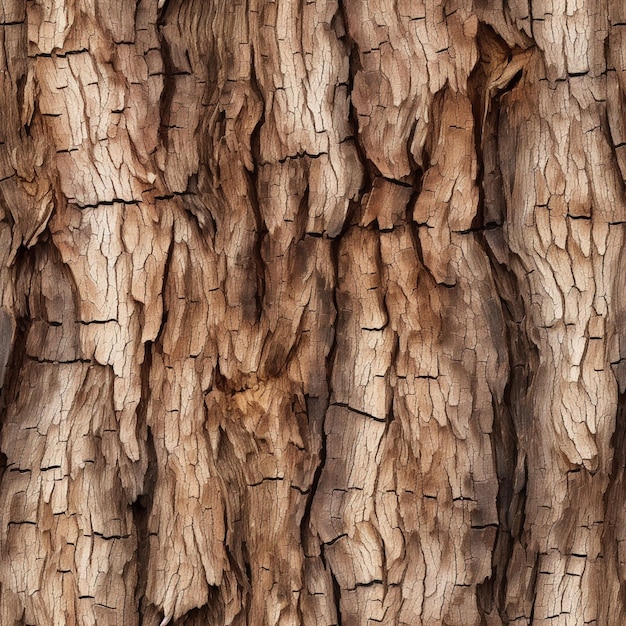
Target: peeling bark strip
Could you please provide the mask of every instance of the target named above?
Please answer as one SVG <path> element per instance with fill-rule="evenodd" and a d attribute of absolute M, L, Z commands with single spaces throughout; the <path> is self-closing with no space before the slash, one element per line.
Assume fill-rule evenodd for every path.
<path fill-rule="evenodd" d="M 0 15 L 0 625 L 268 625 L 620 625 L 626 622 L 626 402 L 626 197 L 626 4 L 617 0 L 420 1 L 416 0 L 212 0 L 2 0 Z"/>

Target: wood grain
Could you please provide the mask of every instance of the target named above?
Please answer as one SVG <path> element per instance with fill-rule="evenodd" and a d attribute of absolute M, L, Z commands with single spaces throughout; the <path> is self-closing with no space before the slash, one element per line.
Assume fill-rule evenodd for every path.
<path fill-rule="evenodd" d="M 3 0 L 0 13 L 0 624 L 8 626 L 91 625 L 354 625 L 457 626 L 622 624 L 626 618 L 625 491 L 626 287 L 624 229 L 626 222 L 626 8 L 618 0 L 515 1 L 449 0 L 249 0 L 229 3 L 197 0 Z"/>

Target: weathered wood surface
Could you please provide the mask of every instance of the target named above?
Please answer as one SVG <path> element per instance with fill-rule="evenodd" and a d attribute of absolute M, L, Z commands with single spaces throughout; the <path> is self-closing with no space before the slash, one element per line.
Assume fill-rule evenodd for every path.
<path fill-rule="evenodd" d="M 0 449 L 0 622 L 1 626 L 210 624 L 257 625 L 620 625 L 626 623 L 626 410 L 626 247 L 626 4 L 618 0 L 341 0 L 137 0 L 3 0 L 0 4 Z"/>

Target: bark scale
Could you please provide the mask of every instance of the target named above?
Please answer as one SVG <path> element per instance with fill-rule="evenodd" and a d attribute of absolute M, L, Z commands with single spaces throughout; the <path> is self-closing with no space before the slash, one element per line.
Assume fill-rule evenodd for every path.
<path fill-rule="evenodd" d="M 626 620 L 624 423 L 626 291 L 624 248 L 626 152 L 626 9 L 618 0 L 529 1 L 257 0 L 230 2 L 195 0 L 4 0 L 0 8 L 0 379 L 0 623 L 6 625 L 386 624 L 467 626 L 483 624 L 618 625 Z"/>

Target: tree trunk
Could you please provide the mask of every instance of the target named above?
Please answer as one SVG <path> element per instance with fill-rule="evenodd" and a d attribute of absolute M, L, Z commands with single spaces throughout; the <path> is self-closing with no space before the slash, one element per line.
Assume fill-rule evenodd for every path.
<path fill-rule="evenodd" d="M 626 623 L 626 401 L 626 246 L 626 5 L 618 0 L 314 0 L 2 0 L 0 7 L 0 375 L 1 395 L 0 540 L 0 625 L 314 625 L 620 625 Z"/>

